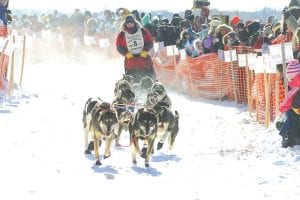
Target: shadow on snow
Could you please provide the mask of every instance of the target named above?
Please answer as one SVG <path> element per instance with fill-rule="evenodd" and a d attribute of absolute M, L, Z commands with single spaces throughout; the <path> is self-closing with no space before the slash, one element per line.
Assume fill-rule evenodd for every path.
<path fill-rule="evenodd" d="M 156 170 L 155 168 L 149 167 L 139 167 L 135 165 L 133 167 L 132 165 L 132 170 L 136 172 L 138 174 L 148 174 L 148 175 L 156 177 L 161 175 L 162 174 L 161 172 Z"/>
<path fill-rule="evenodd" d="M 174 155 L 162 154 L 162 153 L 158 155 L 153 155 L 152 158 L 152 162 L 162 162 L 171 161 L 178 162 L 182 159 L 176 155 Z"/>

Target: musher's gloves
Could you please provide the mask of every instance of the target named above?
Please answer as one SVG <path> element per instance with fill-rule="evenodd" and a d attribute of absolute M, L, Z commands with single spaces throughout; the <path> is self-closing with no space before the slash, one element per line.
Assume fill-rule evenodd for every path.
<path fill-rule="evenodd" d="M 129 59 L 133 58 L 133 54 L 129 52 L 127 52 L 125 56 L 126 56 L 127 59 Z"/>
<path fill-rule="evenodd" d="M 148 52 L 147 51 L 143 51 L 140 53 L 140 57 L 146 58 L 148 56 Z"/>

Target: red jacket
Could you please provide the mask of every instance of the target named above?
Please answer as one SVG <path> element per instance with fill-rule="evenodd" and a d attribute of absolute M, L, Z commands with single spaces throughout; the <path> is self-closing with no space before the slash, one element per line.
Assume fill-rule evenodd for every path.
<path fill-rule="evenodd" d="M 299 90 L 300 88 L 300 74 L 299 74 L 293 78 L 289 83 L 291 90 L 288 91 L 287 96 L 282 103 L 281 102 L 279 109 L 281 113 L 286 112 L 290 109 L 292 108 L 292 103 L 295 96 Z"/>
<path fill-rule="evenodd" d="M 152 59 L 149 55 L 145 58 L 139 56 L 141 55 L 134 55 L 134 57 L 129 59 L 125 57 L 124 64 L 125 69 L 153 69 L 153 64 Z M 128 51 L 125 34 L 126 28 L 125 29 L 123 25 L 123 30 L 117 35 L 116 44 L 117 50 L 121 55 L 125 56 Z M 148 52 L 153 46 L 153 40 L 151 35 L 149 31 L 146 29 L 140 26 L 140 24 L 137 24 L 137 27 L 141 29 L 144 41 L 144 45 L 143 50 Z"/>

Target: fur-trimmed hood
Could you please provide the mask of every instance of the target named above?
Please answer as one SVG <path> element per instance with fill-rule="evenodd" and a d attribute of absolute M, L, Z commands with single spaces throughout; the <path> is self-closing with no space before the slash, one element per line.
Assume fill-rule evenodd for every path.
<path fill-rule="evenodd" d="M 226 24 L 222 24 L 218 26 L 217 26 L 216 30 L 215 35 L 219 35 L 217 34 L 223 29 L 227 30 L 227 33 L 233 31 L 232 27 Z"/>
<path fill-rule="evenodd" d="M 133 19 L 135 24 L 135 28 L 137 28 L 137 29 L 142 27 L 141 23 L 137 21 L 133 15 L 128 15 L 124 20 L 121 25 L 121 30 L 124 31 L 128 31 L 128 29 L 126 27 L 126 19 L 128 18 L 132 18 Z"/>

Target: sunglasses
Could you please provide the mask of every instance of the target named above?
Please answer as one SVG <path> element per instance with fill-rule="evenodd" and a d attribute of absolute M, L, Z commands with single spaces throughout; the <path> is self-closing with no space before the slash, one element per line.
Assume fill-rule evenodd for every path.
<path fill-rule="evenodd" d="M 126 24 L 130 23 L 134 23 L 134 21 L 132 20 L 128 20 L 130 21 L 126 21 Z"/>

